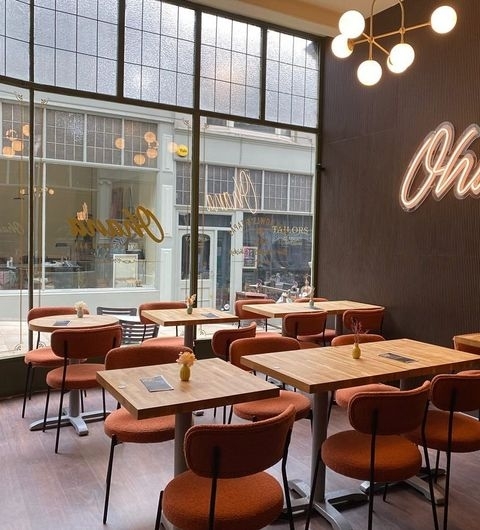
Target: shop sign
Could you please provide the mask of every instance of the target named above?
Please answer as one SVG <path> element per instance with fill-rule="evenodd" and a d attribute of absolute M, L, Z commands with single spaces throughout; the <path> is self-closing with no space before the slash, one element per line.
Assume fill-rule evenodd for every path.
<path fill-rule="evenodd" d="M 477 164 L 477 155 L 469 148 L 474 141 L 480 137 L 480 127 L 476 124 L 469 125 L 454 145 L 454 126 L 449 122 L 444 122 L 426 136 L 413 157 L 403 178 L 400 191 L 400 202 L 405 211 L 414 211 L 425 201 L 430 194 L 437 200 L 441 200 L 451 189 L 458 200 L 470 196 L 477 198 L 480 194 L 480 168 Z"/>
<path fill-rule="evenodd" d="M 227 192 L 215 194 L 206 194 L 206 205 L 207 211 L 232 211 L 242 209 L 247 209 L 253 214 L 257 213 L 258 205 L 258 199 L 248 170 L 241 169 L 238 176 L 233 177 L 234 187 L 233 195 Z"/>
<path fill-rule="evenodd" d="M 123 221 L 112 219 L 101 220 L 90 218 L 87 213 L 85 214 L 86 205 L 84 203 L 82 212 L 77 212 L 77 217 L 68 219 L 68 223 L 70 227 L 70 233 L 75 237 L 94 236 L 97 232 L 103 236 L 112 237 L 124 236 L 129 238 L 135 235 L 141 237 L 146 236 L 158 243 L 162 242 L 164 238 L 164 231 L 161 224 L 152 211 L 145 207 L 138 205 L 134 212 L 127 209 L 123 209 Z"/>

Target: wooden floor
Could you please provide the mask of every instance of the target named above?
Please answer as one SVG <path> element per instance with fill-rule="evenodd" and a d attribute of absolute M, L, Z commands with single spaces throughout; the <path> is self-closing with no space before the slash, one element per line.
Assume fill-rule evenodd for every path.
<path fill-rule="evenodd" d="M 45 395 L 34 395 L 27 407 L 26 418 L 21 418 L 21 398 L 0 401 L 0 530 L 7 530 L 149 530 L 153 528 L 159 491 L 172 475 L 173 442 L 148 445 L 123 444 L 116 449 L 108 523 L 104 527 L 102 519 L 105 474 L 110 440 L 104 435 L 102 422 L 90 423 L 88 436 L 78 437 L 70 426 L 61 430 L 59 455 L 54 453 L 54 430 L 31 432 L 28 424 L 42 416 Z M 477 453 L 453 456 L 453 467 L 449 530 L 478 529 L 480 472 L 479 457 Z M 379 494 L 375 500 L 374 529 L 426 530 L 433 527 L 430 506 L 420 494 L 408 486 L 393 487 L 385 503 Z M 310 474 L 310 429 L 308 420 L 301 420 L 295 424 L 288 465 L 289 478 L 299 478 L 308 481 Z M 343 514 L 355 530 L 366 528 L 367 506 L 363 505 L 344 510 Z M 329 472 L 327 478 L 327 490 L 355 489 L 359 483 Z M 345 412 L 335 406 L 329 428 L 332 433 L 347 426 Z M 100 391 L 89 392 L 86 402 L 87 408 L 100 408 Z M 315 530 L 332 528 L 318 515 L 314 515 L 310 528 Z M 287 530 L 287 522 L 280 520 L 268 527 L 272 530 Z M 208 422 L 214 421 L 212 411 L 205 411 L 205 415 L 195 421 Z M 296 528 L 303 529 L 305 518 L 301 514 L 294 519 Z M 54 395 L 51 411 L 57 402 Z M 110 399 L 109 406 L 113 409 L 114 403 Z"/>

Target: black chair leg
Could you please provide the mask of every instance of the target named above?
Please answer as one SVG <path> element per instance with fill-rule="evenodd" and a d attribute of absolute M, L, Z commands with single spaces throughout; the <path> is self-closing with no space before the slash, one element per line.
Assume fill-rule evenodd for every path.
<path fill-rule="evenodd" d="M 160 493 L 159 498 L 156 520 L 154 529 L 157 530 L 159 530 L 161 522 L 162 509 L 163 493 L 163 489 Z"/>
<path fill-rule="evenodd" d="M 107 470 L 106 481 L 106 486 L 104 506 L 103 520 L 103 524 L 106 524 L 108 512 L 109 499 L 111 483 L 112 471 L 113 467 L 114 451 L 117 444 L 117 439 L 115 435 L 111 437 L 111 442 L 109 458 Z"/>
<path fill-rule="evenodd" d="M 44 418 L 42 431 L 45 432 L 47 419 L 49 405 L 50 393 L 50 388 L 47 389 L 47 394 L 46 399 L 44 413 Z"/>
<path fill-rule="evenodd" d="M 59 438 L 60 434 L 61 422 L 63 407 L 63 403 L 64 393 L 65 391 L 63 387 L 61 390 L 59 409 L 58 413 L 58 417 L 56 433 L 55 449 L 55 453 L 58 453 Z"/>
<path fill-rule="evenodd" d="M 27 395 L 29 396 L 29 399 L 31 399 L 31 379 L 33 379 L 33 371 L 32 364 L 28 362 L 27 367 L 27 368 L 25 384 L 23 401 L 22 412 L 22 416 L 20 417 L 24 418 L 25 414 Z"/>

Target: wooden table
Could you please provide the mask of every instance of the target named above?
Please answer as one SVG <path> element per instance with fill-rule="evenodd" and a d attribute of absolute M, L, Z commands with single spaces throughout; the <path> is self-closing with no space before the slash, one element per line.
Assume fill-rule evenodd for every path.
<path fill-rule="evenodd" d="M 202 324 L 214 324 L 236 322 L 239 320 L 237 316 L 229 313 L 212 308 L 205 308 L 193 308 L 192 314 L 188 314 L 186 308 L 151 310 L 146 310 L 142 311 L 142 315 L 156 323 L 163 326 L 176 326 L 185 325 L 184 342 L 185 345 L 193 349 L 195 332 L 195 326 Z"/>
<path fill-rule="evenodd" d="M 392 340 L 361 344 L 361 358 L 356 360 L 351 357 L 351 346 L 324 347 L 285 352 L 251 355 L 242 357 L 242 364 L 313 395 L 312 471 L 314 467 L 317 450 L 326 438 L 328 421 L 328 392 L 356 385 L 444 373 L 466 369 L 480 367 L 480 356 L 451 349 L 408 339 Z M 351 528 L 341 514 L 325 499 L 325 467 L 321 461 L 317 480 L 314 507 L 336 529 L 346 530 Z M 408 358 L 412 362 L 408 362 L 382 357 L 384 353 L 392 353 Z"/>
<path fill-rule="evenodd" d="M 28 326 L 32 331 L 45 332 L 52 332 L 58 329 L 69 328 L 84 328 L 101 327 L 111 325 L 118 323 L 118 319 L 116 316 L 87 314 L 83 317 L 79 318 L 74 314 L 68 314 L 64 315 L 55 315 L 37 318 L 29 321 Z"/>
<path fill-rule="evenodd" d="M 467 346 L 475 347 L 480 349 L 480 333 L 471 333 L 469 334 L 457 335 L 454 337 L 454 341 L 459 344 L 463 344 Z"/>
<path fill-rule="evenodd" d="M 243 309 L 271 318 L 281 318 L 287 314 L 322 310 L 327 312 L 330 315 L 335 315 L 335 326 L 337 334 L 343 334 L 343 326 L 342 317 L 344 312 L 351 309 L 355 310 L 362 309 L 377 309 L 383 306 L 347 300 L 340 300 L 338 301 L 333 301 L 315 302 L 314 307 L 310 308 L 309 303 L 282 303 L 260 304 L 247 304 L 243 306 Z"/>
<path fill-rule="evenodd" d="M 74 314 L 69 314 L 65 315 L 55 315 L 37 318 L 29 321 L 29 329 L 40 332 L 52 332 L 58 329 L 73 328 L 94 328 L 117 324 L 119 319 L 110 315 L 100 315 L 86 314 L 83 318 L 79 318 Z M 69 392 L 69 403 L 67 408 L 61 418 L 61 426 L 72 425 L 79 436 L 88 435 L 87 421 L 94 421 L 103 420 L 104 416 L 103 410 L 84 412 L 80 411 L 80 390 L 73 390 Z M 38 430 L 43 429 L 44 423 L 44 419 L 37 420 L 30 424 L 30 430 Z M 48 417 L 46 423 L 45 428 L 52 428 L 56 427 L 58 421 L 58 417 Z"/>
<path fill-rule="evenodd" d="M 197 360 L 191 369 L 191 379 L 187 382 L 180 381 L 179 374 L 180 366 L 176 363 L 169 364 L 103 371 L 97 372 L 97 381 L 137 419 L 142 419 L 171 414 L 175 414 L 175 445 L 174 466 L 175 474 L 183 472 L 186 468 L 183 447 L 184 434 L 192 424 L 192 412 L 200 408 L 211 408 L 265 398 L 275 397 L 279 395 L 279 388 L 248 372 L 218 358 Z M 149 392 L 140 379 L 153 377 L 162 374 L 174 389 L 158 392 Z"/>

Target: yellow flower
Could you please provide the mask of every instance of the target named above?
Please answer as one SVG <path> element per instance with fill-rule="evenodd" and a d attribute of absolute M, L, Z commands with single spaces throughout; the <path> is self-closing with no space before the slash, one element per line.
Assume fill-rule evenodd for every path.
<path fill-rule="evenodd" d="M 78 311 L 79 309 L 83 309 L 84 310 L 88 308 L 86 303 L 83 301 L 79 301 L 74 304 L 74 309 Z"/>
<path fill-rule="evenodd" d="M 182 351 L 184 352 L 180 352 L 179 356 L 176 362 L 187 366 L 189 367 L 193 366 L 194 363 L 196 359 L 194 353 L 187 351 Z"/>

